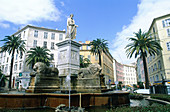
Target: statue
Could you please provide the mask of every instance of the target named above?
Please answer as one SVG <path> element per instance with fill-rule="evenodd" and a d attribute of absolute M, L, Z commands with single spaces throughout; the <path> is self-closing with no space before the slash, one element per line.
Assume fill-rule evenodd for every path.
<path fill-rule="evenodd" d="M 67 31 L 66 38 L 71 38 L 72 40 L 76 38 L 76 34 L 78 25 L 75 25 L 75 21 L 73 20 L 73 16 L 75 15 L 71 14 L 69 18 L 67 20 Z"/>
<path fill-rule="evenodd" d="M 89 67 L 85 68 L 81 68 L 78 73 L 78 78 L 90 78 L 99 77 L 101 73 L 102 68 L 101 68 L 99 64 L 90 64 Z"/>
<path fill-rule="evenodd" d="M 46 64 L 45 64 L 41 62 L 37 62 L 34 66 L 33 68 L 34 72 L 33 74 L 37 75 L 35 74 L 41 74 L 48 77 L 54 76 L 58 76 L 59 71 L 58 70 L 57 68 L 51 67 L 47 67 Z"/>

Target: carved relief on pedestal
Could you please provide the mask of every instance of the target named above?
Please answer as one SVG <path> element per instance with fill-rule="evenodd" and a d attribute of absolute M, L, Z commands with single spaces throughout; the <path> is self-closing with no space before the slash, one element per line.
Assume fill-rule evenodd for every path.
<path fill-rule="evenodd" d="M 77 51 L 73 51 L 72 49 L 71 54 L 71 59 L 74 60 L 78 60 L 78 55 Z"/>

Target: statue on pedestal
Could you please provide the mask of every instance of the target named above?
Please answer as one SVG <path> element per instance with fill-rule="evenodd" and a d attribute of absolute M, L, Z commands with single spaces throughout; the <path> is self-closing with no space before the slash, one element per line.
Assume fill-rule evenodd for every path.
<path fill-rule="evenodd" d="M 73 20 L 73 16 L 75 15 L 71 14 L 69 18 L 67 20 L 67 31 L 66 38 L 68 38 L 72 39 L 72 40 L 76 38 L 77 29 L 78 25 L 75 25 L 75 21 Z"/>

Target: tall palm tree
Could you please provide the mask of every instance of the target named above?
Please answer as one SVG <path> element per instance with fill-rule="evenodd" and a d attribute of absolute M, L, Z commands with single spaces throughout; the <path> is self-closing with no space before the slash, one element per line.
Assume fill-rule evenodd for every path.
<path fill-rule="evenodd" d="M 127 57 L 131 58 L 134 53 L 135 53 L 135 59 L 138 55 L 143 59 L 143 63 L 145 75 L 145 88 L 148 89 L 149 89 L 149 80 L 147 66 L 146 60 L 147 54 L 150 54 L 151 56 L 159 53 L 162 48 L 159 43 L 152 38 L 149 38 L 151 34 L 148 32 L 142 32 L 140 28 L 139 31 L 136 33 L 134 33 L 135 35 L 136 36 L 128 39 L 133 42 L 129 44 L 125 47 L 126 49 Z"/>
<path fill-rule="evenodd" d="M 11 60 L 10 74 L 9 81 L 9 86 L 8 84 L 9 89 L 11 89 L 11 85 L 12 75 L 13 68 L 14 56 L 15 52 L 18 53 L 20 53 L 21 57 L 25 51 L 25 44 L 24 40 L 20 40 L 22 39 L 18 36 L 11 35 L 13 36 L 5 36 L 7 37 L 2 40 L 0 40 L 5 42 L 3 46 L 1 48 L 1 52 L 8 52 L 10 56 L 12 53 Z"/>
<path fill-rule="evenodd" d="M 101 54 L 102 52 L 107 53 L 108 51 L 108 44 L 107 40 L 102 39 L 98 39 L 97 37 L 97 40 L 93 40 L 92 43 L 91 41 L 89 45 L 91 46 L 91 50 L 90 50 L 93 55 L 98 55 L 99 57 L 99 64 L 101 67 Z"/>
<path fill-rule="evenodd" d="M 34 65 L 36 62 L 42 62 L 46 64 L 48 67 L 50 64 L 50 54 L 47 52 L 50 52 L 50 50 L 42 47 L 37 46 L 39 47 L 32 48 L 27 52 L 28 54 L 26 59 L 27 65 L 31 65 L 32 69 Z"/>
<path fill-rule="evenodd" d="M 89 64 L 91 64 L 90 60 L 87 58 L 82 58 L 85 56 L 80 55 L 80 68 L 85 68 L 89 66 Z"/>

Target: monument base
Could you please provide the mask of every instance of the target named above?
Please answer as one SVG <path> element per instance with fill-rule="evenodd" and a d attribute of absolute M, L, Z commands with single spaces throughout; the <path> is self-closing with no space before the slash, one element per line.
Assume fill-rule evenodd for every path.
<path fill-rule="evenodd" d="M 26 90 L 27 93 L 52 93 L 56 91 L 59 91 L 60 89 L 59 84 L 60 86 L 60 82 L 59 78 L 53 77 L 47 77 L 41 76 L 39 77 L 34 77 L 30 80 L 33 81 L 30 86 Z"/>

